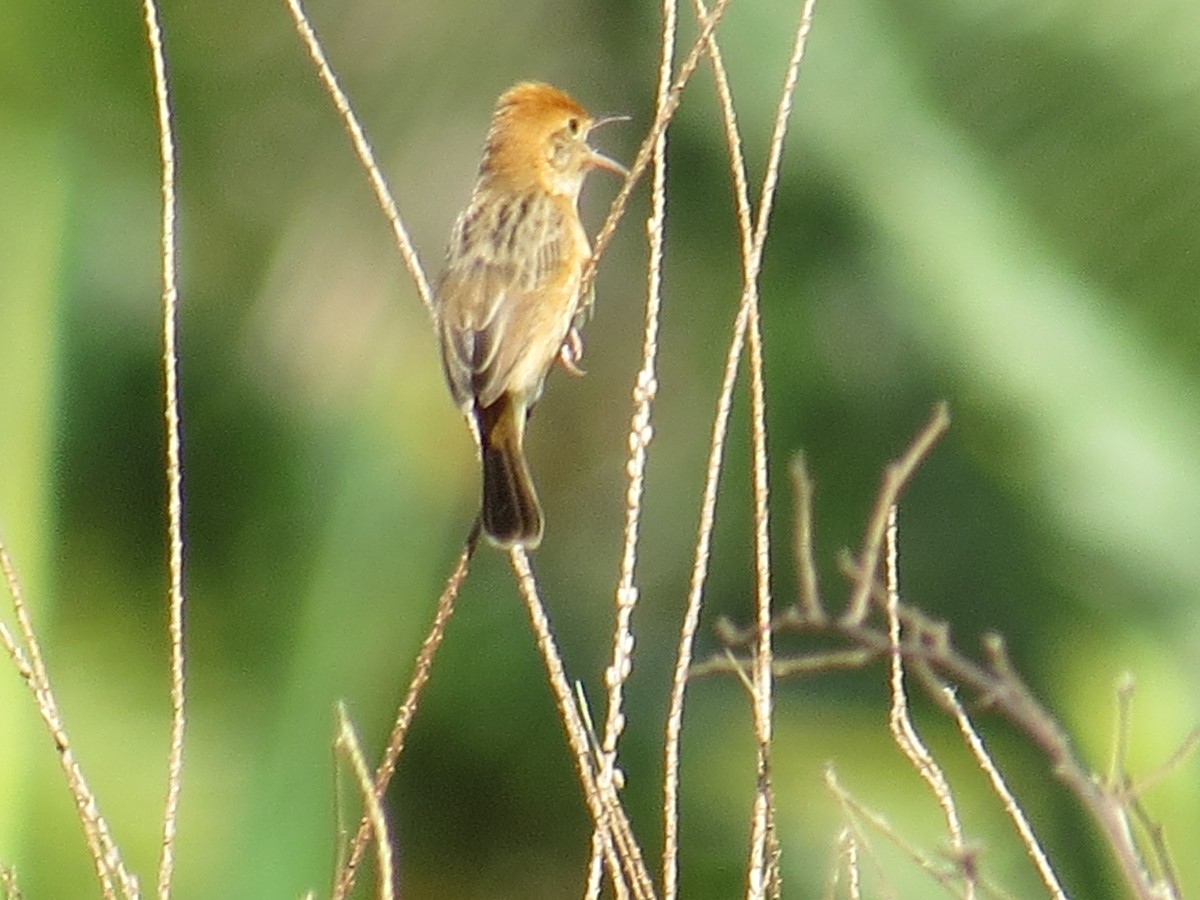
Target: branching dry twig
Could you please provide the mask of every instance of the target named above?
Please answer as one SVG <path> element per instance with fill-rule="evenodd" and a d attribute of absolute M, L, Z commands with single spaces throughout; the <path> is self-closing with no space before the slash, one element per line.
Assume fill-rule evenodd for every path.
<path fill-rule="evenodd" d="M 898 651 L 935 698 L 946 687 L 934 672 L 976 692 L 984 706 L 994 709 L 1022 731 L 1045 755 L 1048 768 L 1065 784 L 1099 828 L 1133 895 L 1141 900 L 1160 900 L 1179 897 L 1169 857 L 1152 824 L 1147 825 L 1162 877 L 1155 878 L 1129 826 L 1129 812 L 1138 813 L 1125 786 L 1106 787 L 1075 754 L 1067 734 L 1052 714 L 1036 699 L 1011 664 L 999 635 L 986 635 L 983 644 L 985 664 L 978 663 L 958 651 L 949 640 L 949 626 L 896 599 L 895 613 L 907 636 L 899 640 Z M 843 570 L 854 586 L 848 608 L 837 621 L 820 620 L 795 609 L 777 616 L 772 627 L 816 634 L 834 634 L 854 645 L 860 656 L 845 652 L 800 658 L 799 672 L 820 671 L 819 660 L 826 659 L 842 667 L 860 660 L 864 665 L 895 648 L 887 630 L 868 622 L 872 600 L 876 609 L 886 609 L 889 593 L 875 578 L 890 511 L 906 482 L 948 424 L 948 412 L 941 406 L 904 455 L 887 468 L 871 519 L 859 564 L 843 559 Z M 722 634 L 729 644 L 739 647 L 753 641 L 758 626 L 741 630 L 728 626 Z M 744 664 L 741 660 L 729 662 L 717 657 L 697 667 L 697 674 L 706 674 Z M 1199 739 L 1186 741 L 1175 756 L 1184 755 Z"/>

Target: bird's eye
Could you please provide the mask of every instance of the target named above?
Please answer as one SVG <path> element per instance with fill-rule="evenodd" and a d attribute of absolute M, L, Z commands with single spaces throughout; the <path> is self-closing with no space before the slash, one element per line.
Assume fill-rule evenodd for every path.
<path fill-rule="evenodd" d="M 576 117 L 570 117 L 567 122 L 567 128 L 572 136 L 577 136 L 580 131 L 580 120 Z"/>

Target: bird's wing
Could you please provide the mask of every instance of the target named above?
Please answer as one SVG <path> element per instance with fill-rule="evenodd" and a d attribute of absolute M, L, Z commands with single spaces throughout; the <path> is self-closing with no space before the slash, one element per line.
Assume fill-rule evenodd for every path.
<path fill-rule="evenodd" d="M 475 209 L 467 211 L 456 226 L 456 247 L 436 292 L 445 374 L 460 407 L 473 401 L 487 407 L 508 389 L 538 394 L 541 381 L 560 348 L 570 317 L 565 305 L 573 302 L 573 295 L 564 297 L 564 280 L 578 278 L 570 235 L 552 204 L 514 200 L 518 209 L 495 204 L 489 215 Z M 513 384 L 514 374 L 518 375 L 522 384 Z"/>

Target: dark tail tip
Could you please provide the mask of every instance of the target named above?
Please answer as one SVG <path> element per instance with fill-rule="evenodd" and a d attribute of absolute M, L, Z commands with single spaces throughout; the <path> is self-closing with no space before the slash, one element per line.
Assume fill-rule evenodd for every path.
<path fill-rule="evenodd" d="M 528 469 L 520 449 L 506 443 L 485 445 L 482 455 L 483 487 L 481 519 L 484 532 L 492 543 L 504 548 L 520 545 L 532 550 L 540 544 L 543 528 L 543 516 Z"/>

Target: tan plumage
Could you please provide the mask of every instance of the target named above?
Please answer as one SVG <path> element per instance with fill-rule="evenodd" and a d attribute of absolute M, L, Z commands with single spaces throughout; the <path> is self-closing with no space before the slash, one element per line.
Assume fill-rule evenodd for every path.
<path fill-rule="evenodd" d="M 622 166 L 591 149 L 585 139 L 598 123 L 568 94 L 543 83 L 524 82 L 504 93 L 497 102 L 472 197 L 452 228 L 444 270 L 434 296 L 446 378 L 457 405 L 475 417 L 481 440 L 483 486 L 481 520 L 484 533 L 497 545 L 536 547 L 541 539 L 544 521 L 522 448 L 525 423 L 555 359 L 572 360 L 577 328 L 587 313 L 577 297 L 583 269 L 591 250 L 577 210 L 578 198 L 586 173 L 596 166 L 624 173 Z"/>

